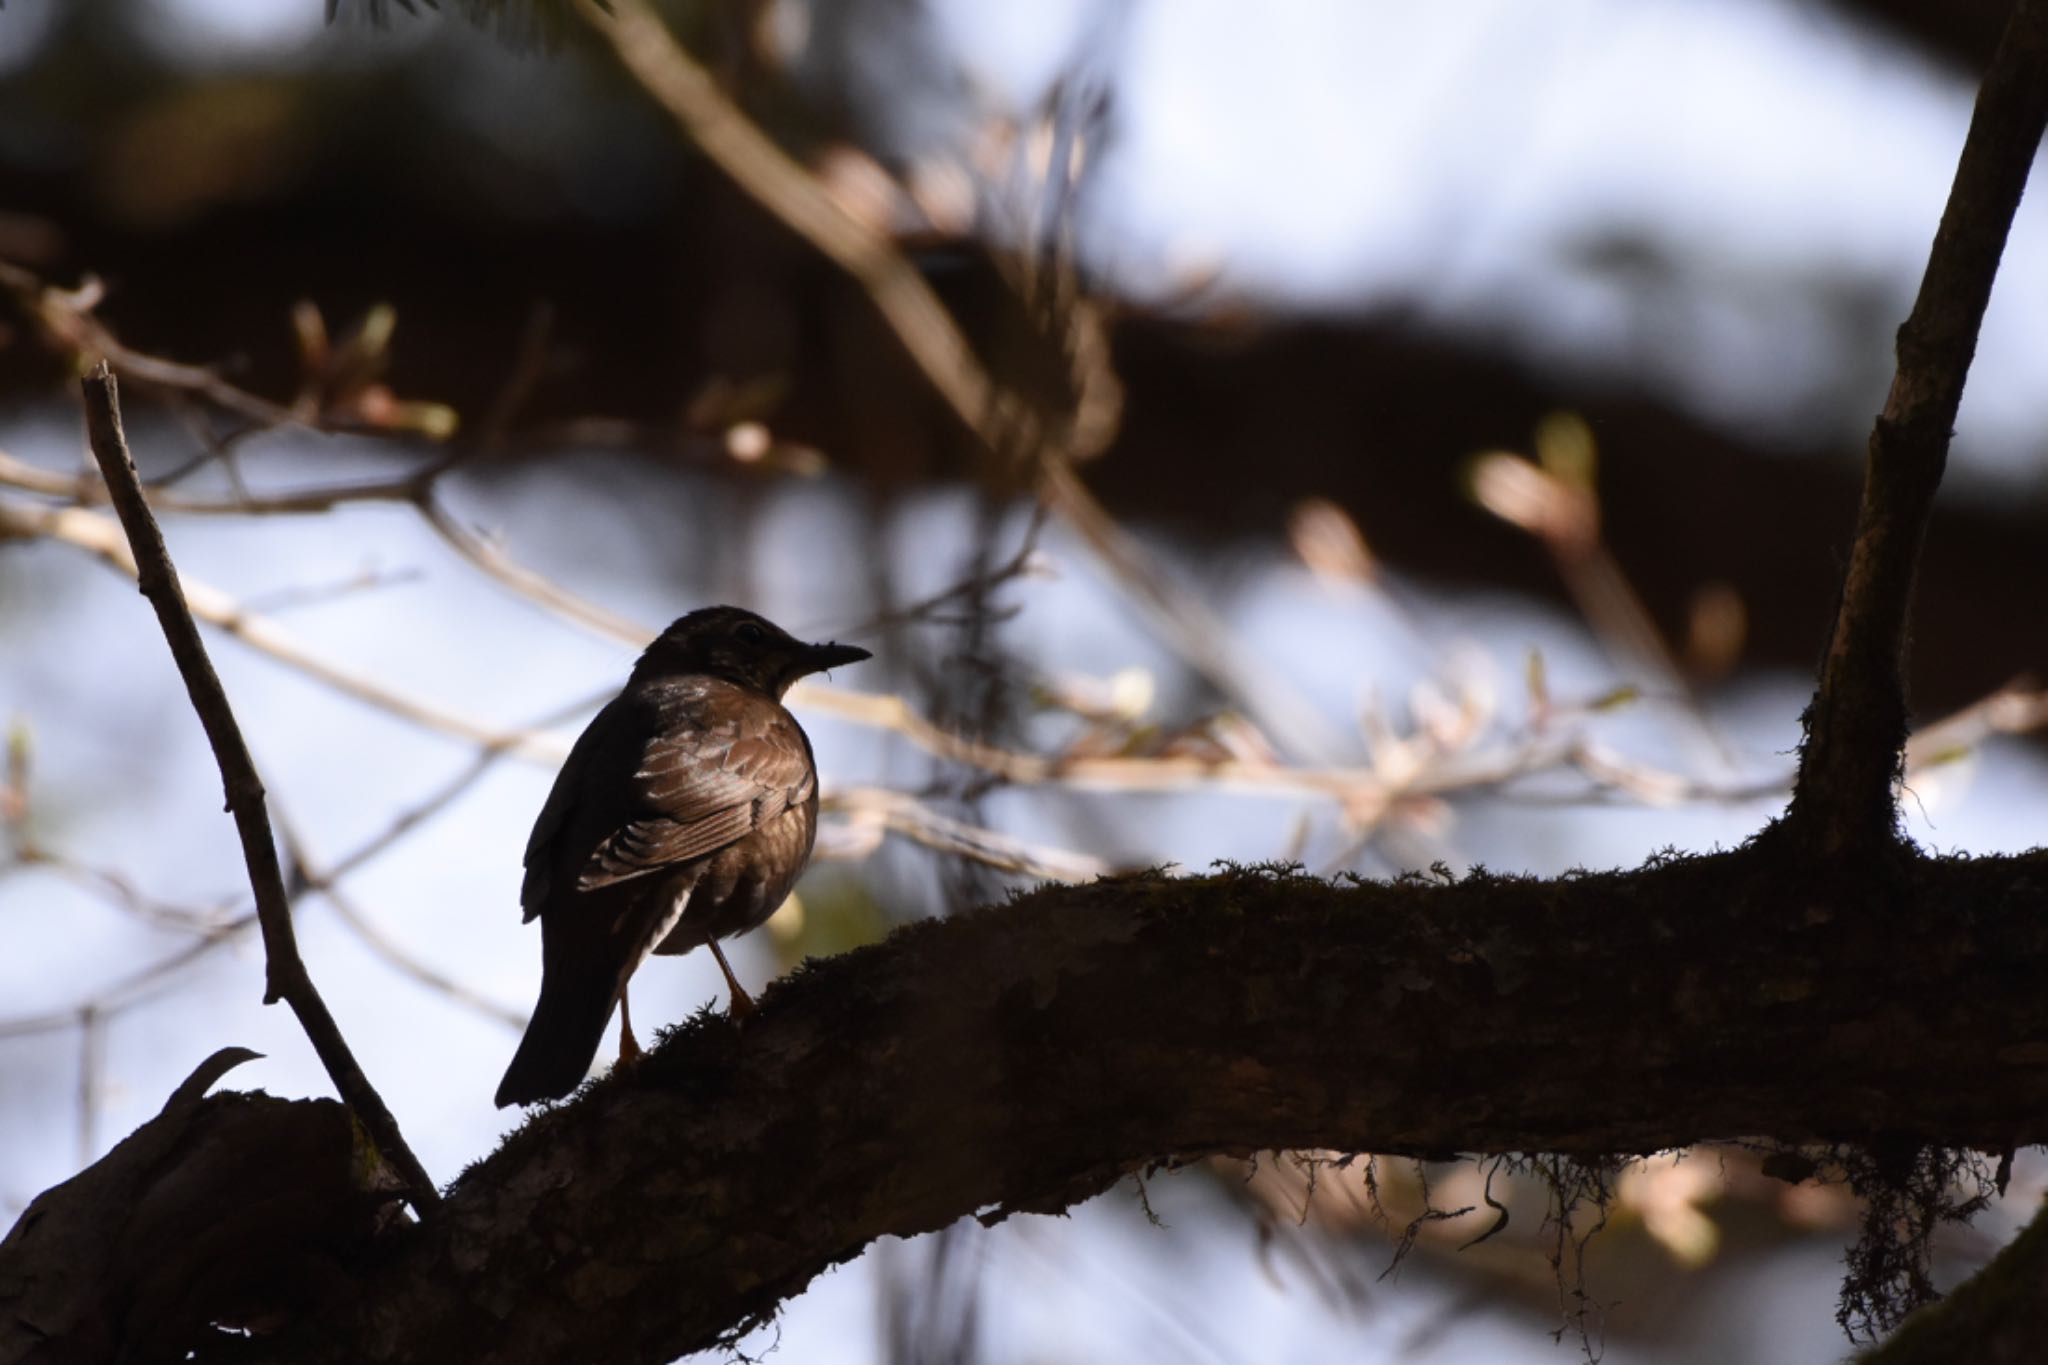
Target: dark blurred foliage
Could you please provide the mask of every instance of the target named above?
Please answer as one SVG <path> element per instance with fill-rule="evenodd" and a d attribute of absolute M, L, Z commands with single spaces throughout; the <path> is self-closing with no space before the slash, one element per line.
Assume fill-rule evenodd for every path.
<path fill-rule="evenodd" d="M 679 454 L 691 413 L 724 394 L 768 395 L 778 435 L 816 447 L 878 490 L 977 474 L 974 445 L 925 390 L 856 289 L 695 159 L 557 2 L 340 3 L 337 24 L 279 52 L 210 50 L 207 35 L 166 32 L 168 10 L 142 0 L 76 0 L 0 12 L 0 29 L 46 27 L 33 60 L 0 68 L 0 254 L 66 283 L 91 271 L 110 285 L 102 314 L 131 346 L 223 368 L 259 392 L 285 394 L 292 383 L 291 306 L 307 298 L 341 321 L 388 302 L 397 308 L 393 387 L 453 405 L 473 426 L 500 394 L 541 309 L 547 309 L 544 359 L 501 457 L 530 457 L 584 418 L 653 455 Z M 1390 562 L 1443 579 L 1558 591 L 1537 549 L 1469 504 L 1457 473 L 1475 449 L 1525 446 L 1542 415 L 1563 407 L 1585 414 L 1601 440 L 1606 516 L 1614 545 L 1665 626 L 1681 633 L 1699 591 L 1725 583 L 1749 605 L 1748 660 L 1805 668 L 1818 651 L 1855 505 L 1854 440 L 1837 435 L 1790 437 L 1710 426 L 1641 379 L 1599 380 L 1388 313 L 1316 322 L 1127 312 L 1111 333 L 1128 396 L 1124 433 L 1089 475 L 1115 510 L 1214 537 L 1277 534 L 1292 503 L 1317 493 L 1344 505 Z M 801 6 L 810 28 L 795 70 L 771 60 L 762 3 L 667 5 L 670 19 L 777 140 L 807 159 L 859 145 L 886 162 L 946 109 L 951 82 L 915 0 Z M 1919 700 L 1934 709 L 1980 696 L 2040 651 L 1986 611 L 2046 588 L 2030 510 L 2009 503 L 1943 510 L 1925 584 Z M 917 258 L 998 368 L 1015 371 L 1016 303 L 975 241 L 928 230 Z M 1897 6 L 1862 0 L 1854 7 L 1964 68 L 1982 63 L 2003 5 Z M 48 395 L 64 374 L 1 303 L 0 400 Z M 1845 287 L 1846 307 L 1866 326 L 1867 302 Z M 1628 269 L 1655 269 L 1655 248 L 1641 248 Z"/>

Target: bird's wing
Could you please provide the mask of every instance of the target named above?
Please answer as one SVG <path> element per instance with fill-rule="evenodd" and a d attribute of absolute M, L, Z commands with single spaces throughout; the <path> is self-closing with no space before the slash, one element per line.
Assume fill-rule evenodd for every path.
<path fill-rule="evenodd" d="M 736 719 L 726 716 L 707 726 L 666 726 L 647 742 L 633 777 L 636 804 L 646 813 L 601 838 L 578 874 L 578 890 L 593 890 L 707 855 L 737 840 L 790 807 L 809 800 L 815 789 L 815 776 L 807 746 L 793 720 L 780 707 L 765 701 Z"/>
<path fill-rule="evenodd" d="M 607 766 L 606 755 L 623 743 L 631 743 L 632 722 L 620 698 L 602 708 L 578 738 L 559 771 L 533 827 L 523 856 L 524 872 L 520 900 L 524 918 L 529 921 L 541 913 L 552 889 L 557 855 L 554 843 L 568 829 L 589 780 Z"/>

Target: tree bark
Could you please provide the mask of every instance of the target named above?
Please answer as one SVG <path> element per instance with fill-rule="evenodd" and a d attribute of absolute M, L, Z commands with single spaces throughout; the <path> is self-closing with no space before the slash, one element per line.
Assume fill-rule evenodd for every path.
<path fill-rule="evenodd" d="M 1795 794 L 1786 821 L 1826 856 L 1878 856 L 1896 837 L 1895 784 L 1909 724 L 1903 677 L 1910 607 L 1921 551 L 1983 316 L 2015 213 L 2048 125 L 2048 0 L 2018 0 L 1978 94 L 1965 144 L 1913 310 L 1898 333 L 1895 377 L 1871 438 L 1858 525 L 1840 605 L 1807 724 Z"/>
<path fill-rule="evenodd" d="M 1945 1365 L 1963 1359 L 1975 1365 L 2037 1365 L 2048 1337 L 2048 1218 L 2039 1217 L 1995 1260 L 1957 1290 L 1951 1298 L 1918 1313 L 1892 1339 L 1865 1357 L 1861 1365 Z"/>
<path fill-rule="evenodd" d="M 227 1325 L 266 1330 L 315 1310 L 350 1284 L 343 1267 L 364 1253 L 400 1185 L 371 1155 L 345 1107 L 331 1100 L 284 1101 L 261 1093 L 204 1094 L 230 1068 L 258 1054 L 229 1047 L 204 1062 L 153 1117 L 87 1170 L 37 1197 L 0 1244 L 0 1361 L 8 1365 L 75 1365 L 106 1361 L 143 1365 L 185 1361 L 189 1348 Z"/>
<path fill-rule="evenodd" d="M 1643 1153 L 1721 1137 L 2004 1150 L 2048 1137 L 2048 859 L 1916 860 L 1900 875 L 1816 877 L 1759 843 L 1736 852 L 1550 881 L 1473 877 L 1451 885 L 1334 886 L 1299 877 L 1245 873 L 1178 881 L 1150 877 L 1054 891 L 901 932 L 882 945 L 809 966 L 772 990 L 746 1025 L 700 1017 L 635 1069 L 541 1115 L 453 1186 L 440 1217 L 387 1246 L 350 1303 L 305 1322 L 273 1356 L 289 1361 L 659 1361 L 733 1340 L 818 1274 L 883 1235 L 916 1235 L 966 1216 L 1059 1211 L 1147 1165 L 1275 1147 L 1438 1155 L 1465 1152 Z"/>

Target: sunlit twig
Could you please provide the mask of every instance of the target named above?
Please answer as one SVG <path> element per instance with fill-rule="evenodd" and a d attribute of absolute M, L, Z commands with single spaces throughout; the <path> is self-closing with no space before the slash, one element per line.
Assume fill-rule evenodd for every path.
<path fill-rule="evenodd" d="M 821 835 L 820 856 L 854 859 L 867 857 L 889 831 L 899 834 L 925 847 L 1007 872 L 1037 879 L 1077 883 L 1094 880 L 1112 870 L 1105 861 L 1086 854 L 1025 842 L 989 829 L 943 815 L 910 795 L 880 787 L 856 787 L 827 794 L 821 809 L 841 819 Z"/>
<path fill-rule="evenodd" d="M 527 1013 L 489 999 L 411 954 L 376 925 L 341 887 L 339 873 L 315 863 L 293 823 L 279 816 L 275 823 L 295 878 L 309 891 L 325 899 L 341 921 L 377 957 L 395 971 L 444 996 L 453 1003 L 519 1032 L 528 1023 Z"/>
<path fill-rule="evenodd" d="M 177 582 L 191 614 L 255 649 L 340 692 L 406 721 L 493 750 L 503 749 L 537 761 L 558 762 L 567 750 L 553 738 L 531 732 L 497 730 L 477 723 L 464 714 L 396 691 L 373 679 L 316 656 L 270 619 L 247 611 L 229 595 L 185 574 Z M 46 536 L 86 550 L 130 578 L 136 575 L 135 559 L 117 524 L 103 515 L 72 507 L 42 507 L 0 498 L 0 538 Z"/>
<path fill-rule="evenodd" d="M 1101 402 L 1053 422 L 993 381 L 944 304 L 892 240 L 844 208 L 823 184 L 782 150 L 726 96 L 644 0 L 577 1 L 578 13 L 608 40 L 624 66 L 674 120 L 683 133 L 747 194 L 854 278 L 948 408 L 994 452 L 1015 447 L 1019 431 L 1037 434 L 1021 444 L 1034 451 L 1041 494 L 1121 580 L 1172 647 L 1277 735 L 1299 757 L 1329 754 L 1336 737 L 1283 681 L 1257 665 L 1211 608 L 1166 576 L 1104 510 L 1071 467 L 1074 456 L 1100 448 L 1114 429 L 1113 406 Z M 1086 443 L 1076 444 L 1076 417 L 1087 417 Z"/>

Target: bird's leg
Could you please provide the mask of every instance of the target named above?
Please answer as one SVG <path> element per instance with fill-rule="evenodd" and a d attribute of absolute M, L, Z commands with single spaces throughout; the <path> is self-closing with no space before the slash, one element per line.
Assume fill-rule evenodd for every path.
<path fill-rule="evenodd" d="M 628 991 L 622 987 L 620 997 L 621 1025 L 619 1044 L 619 1061 L 621 1065 L 627 1065 L 637 1061 L 644 1054 L 631 1028 Z"/>
<path fill-rule="evenodd" d="M 730 1014 L 737 1019 L 746 1017 L 755 1012 L 756 1004 L 739 982 L 716 941 L 711 939 L 708 944 L 724 976 L 730 991 Z"/>

